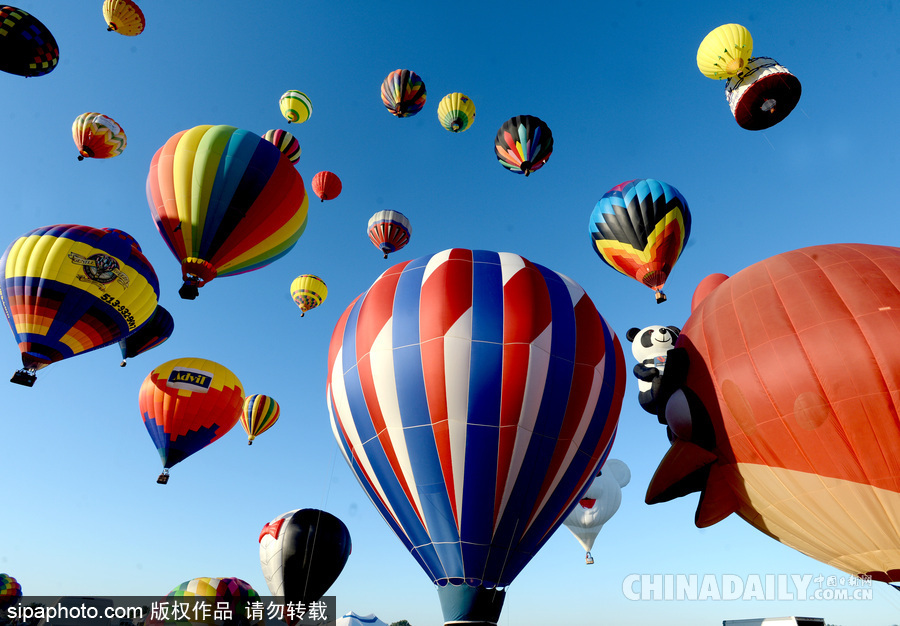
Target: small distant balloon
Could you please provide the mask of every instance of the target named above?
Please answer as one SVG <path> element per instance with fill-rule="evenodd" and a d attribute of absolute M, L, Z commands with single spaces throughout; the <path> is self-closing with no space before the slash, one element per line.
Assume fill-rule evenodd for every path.
<path fill-rule="evenodd" d="M 278 129 L 267 130 L 263 138 L 274 145 L 293 163 L 297 162 L 301 154 L 301 148 L 297 139 L 289 132 Z"/>
<path fill-rule="evenodd" d="M 716 80 L 723 80 L 737 75 L 744 70 L 753 52 L 753 41 L 749 32 L 744 26 L 737 24 L 725 24 L 714 29 L 702 40 L 697 53 L 697 64 L 700 71 L 709 78 Z"/>
<path fill-rule="evenodd" d="M 332 172 L 326 171 L 320 171 L 312 178 L 312 188 L 314 192 L 320 199 L 320 201 L 331 200 L 337 197 L 342 192 L 342 183 L 339 177 Z"/>
<path fill-rule="evenodd" d="M 375 246 L 382 250 L 385 260 L 390 252 L 394 252 L 406 246 L 409 241 L 411 230 L 409 220 L 401 212 L 390 210 L 376 212 L 368 221 L 368 236 Z"/>
<path fill-rule="evenodd" d="M 0 609 L 3 609 L 16 603 L 22 595 L 22 590 L 20 585 L 15 578 L 4 573 L 0 573 Z"/>
<path fill-rule="evenodd" d="M 33 77 L 45 75 L 52 71 L 58 65 L 59 51 L 56 40 L 46 26 L 35 17 L 19 8 L 3 4 L 0 9 L 0 71 L 25 77 Z"/>
<path fill-rule="evenodd" d="M 440 102 L 438 106 L 438 117 L 442 127 L 451 132 L 457 133 L 463 132 L 469 128 L 474 121 L 475 115 L 475 105 L 469 97 L 461 93 L 449 93 Z"/>
<path fill-rule="evenodd" d="M 73 123 L 72 129 L 73 139 L 79 152 L 78 161 L 85 158 L 106 159 L 120 155 L 126 147 L 127 139 L 125 132 L 117 122 L 108 116 L 95 112 L 87 112 L 78 116 Z"/>
<path fill-rule="evenodd" d="M 397 69 L 386 77 L 381 86 L 381 97 L 384 105 L 392 115 L 402 118 L 415 115 L 423 108 L 426 100 L 426 90 L 424 82 L 415 72 L 405 69 Z"/>
<path fill-rule="evenodd" d="M 108 26 L 107 30 L 116 32 L 122 35 L 129 36 L 135 36 L 140 34 L 145 29 L 145 18 L 143 13 L 139 6 L 132 0 L 105 0 L 103 6 L 103 14 Z"/>
<path fill-rule="evenodd" d="M 320 305 L 327 298 L 327 287 L 323 280 L 317 276 L 310 274 L 305 274 L 299 276 L 292 281 L 291 288 L 291 297 L 301 310 L 301 317 L 303 317 L 306 311 L 313 309 Z"/>
<path fill-rule="evenodd" d="M 288 120 L 288 123 L 303 123 L 310 117 L 312 110 L 312 106 L 311 101 L 305 93 L 297 90 L 289 90 L 280 97 L 279 103 L 282 115 Z"/>
<path fill-rule="evenodd" d="M 273 398 L 260 394 L 253 394 L 245 398 L 240 419 L 241 424 L 248 435 L 248 445 L 252 445 L 254 438 L 271 428 L 280 417 L 280 406 Z"/>
<path fill-rule="evenodd" d="M 500 127 L 495 138 L 495 154 L 500 164 L 512 172 L 528 176 L 533 172 L 541 168 L 547 162 L 551 155 L 553 147 L 553 138 L 549 127 L 539 118 L 529 115 L 524 115 L 511 118 Z"/>

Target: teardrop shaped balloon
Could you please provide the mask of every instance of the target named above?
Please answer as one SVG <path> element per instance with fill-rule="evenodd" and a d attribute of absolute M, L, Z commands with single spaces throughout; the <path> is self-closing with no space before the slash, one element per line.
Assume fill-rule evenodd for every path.
<path fill-rule="evenodd" d="M 315 275 L 309 274 L 305 274 L 297 277 L 293 280 L 290 289 L 292 298 L 301 310 L 301 317 L 303 317 L 306 311 L 313 309 L 320 305 L 327 298 L 327 287 L 323 280 Z"/>
<path fill-rule="evenodd" d="M 23 367 L 12 381 L 30 386 L 34 383 L 36 371 L 52 363 L 118 342 L 135 331 L 151 317 L 157 305 L 159 285 L 155 271 L 130 236 L 121 231 L 68 224 L 60 224 L 36 229 L 20 237 L 8 247 L 0 261 L 0 300 L 21 352 Z"/>
<path fill-rule="evenodd" d="M 242 426 L 248 435 L 248 445 L 252 445 L 253 440 L 259 435 L 272 427 L 280 417 L 280 406 L 273 398 L 259 394 L 253 394 L 245 397 L 240 418 Z"/>
<path fill-rule="evenodd" d="M 276 518 L 264 526 L 259 535 L 259 551 L 261 568 L 271 594 L 287 603 L 301 603 L 305 605 L 318 600 L 325 594 L 341 573 L 350 555 L 352 547 L 349 531 L 342 521 L 330 513 L 315 509 L 302 509 L 290 511 Z"/>
<path fill-rule="evenodd" d="M 687 202 L 678 190 L 666 183 L 653 179 L 635 179 L 615 186 L 603 196 L 592 211 L 589 227 L 593 249 L 603 261 L 617 271 L 642 283 L 654 290 L 657 303 L 665 301 L 666 297 L 662 290 L 669 275 L 689 239 L 691 227 L 691 218 Z"/>
<path fill-rule="evenodd" d="M 143 382 L 139 394 L 139 408 L 145 426 L 160 456 L 164 469 L 157 482 L 164 484 L 168 481 L 169 469 L 191 455 L 221 438 L 235 425 L 240 417 L 244 399 L 243 388 L 238 378 L 227 368 L 215 362 L 200 358 L 181 358 L 165 362 L 150 372 Z"/>
<path fill-rule="evenodd" d="M 126 36 L 136 36 L 143 32 L 145 25 L 145 17 L 137 3 L 132 0 L 104 0 L 102 12 L 108 26 L 107 30 L 116 32 Z"/>
<path fill-rule="evenodd" d="M 744 26 L 737 24 L 725 24 L 714 29 L 702 40 L 697 53 L 697 64 L 700 71 L 706 76 L 712 79 L 721 80 L 737 75 L 744 70 L 752 54 L 753 48 L 753 41 L 749 32 Z"/>
<path fill-rule="evenodd" d="M 768 57 L 754 57 L 749 60 L 745 69 L 740 75 L 728 78 L 726 85 L 726 98 L 737 123 L 743 128 L 749 130 L 763 130 L 771 127 L 785 119 L 795 107 L 799 101 L 802 89 L 800 82 L 789 70 Z"/>
<path fill-rule="evenodd" d="M 439 103 L 437 112 L 439 120 L 443 128 L 451 132 L 457 133 L 463 132 L 469 128 L 474 121 L 475 115 L 475 105 L 469 97 L 461 93 L 449 93 Z"/>
<path fill-rule="evenodd" d="M 500 164 L 514 173 L 528 175 L 542 167 L 551 156 L 553 147 L 553 137 L 549 127 L 539 118 L 529 115 L 524 115 L 511 118 L 500 127 L 495 138 L 495 154 Z"/>
<path fill-rule="evenodd" d="M 150 319 L 141 326 L 133 333 L 119 342 L 123 360 L 120 365 L 124 367 L 126 363 L 126 359 L 135 357 L 164 343 L 171 335 L 174 330 L 174 320 L 170 312 L 158 304 Z"/>
<path fill-rule="evenodd" d="M 423 108 L 426 100 L 427 94 L 424 82 L 415 72 L 405 69 L 398 69 L 389 73 L 381 85 L 381 97 L 384 105 L 393 116 L 402 118 L 415 115 Z"/>
<path fill-rule="evenodd" d="M 273 129 L 268 131 L 264 134 L 263 138 L 277 147 L 293 164 L 298 161 L 301 154 L 301 148 L 297 139 L 289 132 L 278 129 Z"/>
<path fill-rule="evenodd" d="M 194 299 L 199 288 L 217 277 L 231 276 L 259 269 L 288 254 L 306 228 L 308 203 L 303 180 L 297 170 L 276 146 L 251 132 L 224 125 L 214 126 L 204 125 L 176 133 L 153 156 L 147 182 L 147 197 L 157 229 L 182 266 L 183 286 L 179 292 L 182 298 Z"/>
<path fill-rule="evenodd" d="M 401 212 L 390 210 L 376 212 L 369 220 L 367 230 L 369 238 L 375 246 L 382 250 L 386 260 L 389 253 L 399 250 L 406 246 L 411 236 L 411 229 L 409 221 Z"/>
<path fill-rule="evenodd" d="M 288 123 L 302 123 L 309 119 L 312 111 L 311 99 L 303 92 L 296 90 L 289 90 L 280 97 L 279 104 L 282 115 L 287 119 Z"/>
<path fill-rule="evenodd" d="M 613 441 L 625 388 L 625 361 L 619 341 L 582 288 L 569 278 L 512 253 L 452 249 L 392 266 L 344 311 L 331 337 L 326 391 L 333 432 L 347 462 L 380 514 L 437 586 L 447 623 L 498 623 L 504 591 L 559 526 L 595 476 Z"/>
<path fill-rule="evenodd" d="M 79 153 L 78 160 L 82 160 L 86 157 L 100 159 L 112 158 L 122 153 L 127 145 L 127 138 L 125 132 L 117 122 L 108 116 L 95 112 L 87 112 L 78 116 L 73 123 L 72 130 L 73 138 Z"/>
<path fill-rule="evenodd" d="M 320 201 L 331 200 L 335 198 L 341 193 L 342 187 L 342 183 L 339 177 L 332 172 L 326 171 L 320 171 L 312 178 L 312 188 L 314 192 L 320 199 Z"/>
<path fill-rule="evenodd" d="M 58 65 L 59 51 L 56 40 L 47 27 L 34 16 L 21 9 L 7 5 L 0 5 L 0 67 L 0 71 L 26 77 L 42 76 L 52 71 Z"/>

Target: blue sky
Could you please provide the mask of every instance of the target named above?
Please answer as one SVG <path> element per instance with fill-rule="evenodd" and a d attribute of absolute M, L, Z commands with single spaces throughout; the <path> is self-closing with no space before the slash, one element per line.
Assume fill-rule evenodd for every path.
<path fill-rule="evenodd" d="M 391 264 L 456 246 L 515 252 L 579 281 L 621 339 L 630 326 L 685 323 L 694 286 L 710 272 L 731 273 L 771 255 L 809 245 L 842 241 L 897 245 L 897 77 L 900 19 L 892 3 L 729 2 L 511 3 L 451 4 L 402 0 L 361 2 L 194 0 L 144 0 L 147 29 L 134 39 L 106 32 L 99 1 L 44 0 L 18 4 L 50 27 L 60 45 L 60 64 L 50 75 L 31 79 L 0 74 L 3 247 L 32 228 L 61 222 L 120 228 L 135 236 L 160 277 L 161 303 L 175 315 L 176 330 L 169 342 L 121 367 L 115 345 L 40 371 L 35 388 L 1 384 L 4 475 L 0 570 L 17 577 L 27 595 L 160 595 L 197 576 L 237 576 L 265 592 L 256 539 L 263 524 L 292 508 L 321 507 L 343 519 L 352 534 L 354 551 L 333 590 L 340 612 L 374 613 L 387 622 L 406 619 L 416 626 L 441 623 L 440 606 L 432 584 L 384 523 L 341 458 L 331 433 L 325 399 L 327 348 L 332 329 L 345 307 Z M 841 574 L 769 538 L 734 516 L 703 531 L 693 525 L 696 495 L 653 507 L 643 504 L 644 489 L 668 446 L 662 429 L 637 403 L 637 381 L 630 373 L 613 456 L 627 462 L 633 474 L 619 511 L 603 529 L 593 549 L 596 564 L 587 568 L 579 542 L 562 527 L 509 588 L 501 624 L 714 624 L 740 617 L 815 615 L 844 626 L 892 625 L 900 612 L 900 593 L 878 584 L 870 601 L 628 600 L 622 586 L 629 574 L 801 575 Z M 342 196 L 325 204 L 312 197 L 308 228 L 292 252 L 259 272 L 212 281 L 194 302 L 179 300 L 180 268 L 154 228 L 144 188 L 152 154 L 173 134 L 196 125 L 223 123 L 262 133 L 274 127 L 292 131 L 303 149 L 297 166 L 307 185 L 318 170 L 334 170 L 343 180 Z M 282 406 L 282 419 L 249 448 L 241 427 L 172 469 L 169 485 L 156 485 L 160 462 L 138 413 L 137 394 L 144 376 L 165 360 L 192 355 L 223 363 L 239 376 L 246 392 L 272 395 Z M 634 178 L 660 178 L 681 190 L 694 217 L 691 238 L 665 289 L 670 301 L 656 306 L 651 291 L 605 266 L 589 246 L 588 219 L 596 201 L 612 186 Z M 737 127 L 724 98 L 724 84 L 701 76 L 695 62 L 697 46 L 708 31 L 730 21 L 744 24 L 753 35 L 755 54 L 775 57 L 802 81 L 803 97 L 788 119 L 772 129 L 754 133 Z M 527 178 L 509 173 L 495 161 L 492 139 L 503 121 L 520 114 L 537 115 L 554 131 L 554 153 L 544 168 Z M 117 120 L 129 135 L 126 151 L 115 159 L 78 161 L 70 127 L 77 114 L 99 111 Z M 397 120 L 380 104 L 379 83 L 396 68 L 414 69 L 427 84 L 426 107 L 415 117 Z M 382 209 L 401 210 L 412 222 L 411 244 L 386 262 L 364 234 L 368 216 Z M 444 93 L 466 92 L 478 108 L 473 126 L 462 134 L 449 134 L 437 123 L 436 106 Z M 288 292 L 293 277 L 315 273 L 328 283 L 329 299 L 302 319 Z M 278 108 L 278 97 L 289 88 L 305 91 L 314 105 L 308 122 L 288 127 Z M 11 332 L 0 346 L 0 370 L 12 373 L 21 361 Z"/>

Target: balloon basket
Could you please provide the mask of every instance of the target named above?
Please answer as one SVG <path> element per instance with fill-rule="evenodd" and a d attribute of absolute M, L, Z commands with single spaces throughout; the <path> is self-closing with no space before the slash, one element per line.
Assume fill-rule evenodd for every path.
<path fill-rule="evenodd" d="M 16 371 L 10 380 L 11 382 L 25 386 L 32 387 L 36 379 L 36 374 L 25 369 L 21 369 Z"/>
<path fill-rule="evenodd" d="M 169 474 L 167 469 L 164 469 L 157 479 L 157 483 L 159 484 L 163 484 L 163 485 L 167 484 L 169 478 Z"/>
<path fill-rule="evenodd" d="M 664 293 L 660 292 L 656 292 L 655 296 L 656 300 L 656 303 L 659 304 L 666 301 L 668 299 L 667 298 Z"/>
<path fill-rule="evenodd" d="M 442 587 L 437 587 L 438 594 L 441 604 L 444 620 L 444 626 L 496 626 L 500 619 L 500 615 L 505 597 L 505 590 L 496 588 L 474 587 L 465 584 L 461 585 L 448 584 Z"/>
<path fill-rule="evenodd" d="M 194 300 L 199 294 L 199 288 L 195 285 L 185 283 L 179 290 L 179 294 L 182 299 L 190 300 Z"/>
<path fill-rule="evenodd" d="M 586 565 L 590 565 L 594 564 L 594 560 L 590 552 L 587 552 L 585 560 Z"/>

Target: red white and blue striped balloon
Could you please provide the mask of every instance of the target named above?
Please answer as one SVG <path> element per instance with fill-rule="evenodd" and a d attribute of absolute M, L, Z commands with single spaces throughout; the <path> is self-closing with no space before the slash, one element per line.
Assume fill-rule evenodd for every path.
<path fill-rule="evenodd" d="M 619 341 L 582 288 L 571 279 L 512 253 L 451 249 L 393 266 L 347 308 L 335 327 L 330 346 L 327 394 L 334 434 L 351 468 L 383 517 L 435 583 L 490 588 L 508 585 L 562 522 L 593 479 L 613 442 L 625 387 L 624 358 Z"/>

